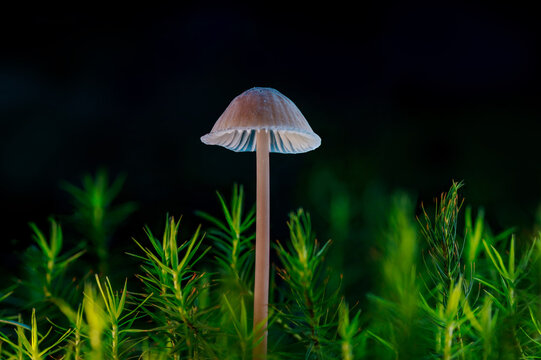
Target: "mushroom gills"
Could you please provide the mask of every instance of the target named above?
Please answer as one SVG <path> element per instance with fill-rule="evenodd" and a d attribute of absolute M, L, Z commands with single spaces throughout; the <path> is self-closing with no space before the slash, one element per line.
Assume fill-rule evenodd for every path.
<path fill-rule="evenodd" d="M 248 152 L 256 150 L 256 131 L 269 131 L 270 135 L 269 147 L 269 151 L 276 153 L 290 153 L 290 154 L 307 152 L 316 148 L 320 145 L 321 139 L 314 133 L 305 133 L 297 130 L 281 129 L 262 129 L 258 130 L 252 129 L 229 129 L 207 134 L 201 138 L 202 142 L 209 145 L 219 145 L 236 152 Z"/>

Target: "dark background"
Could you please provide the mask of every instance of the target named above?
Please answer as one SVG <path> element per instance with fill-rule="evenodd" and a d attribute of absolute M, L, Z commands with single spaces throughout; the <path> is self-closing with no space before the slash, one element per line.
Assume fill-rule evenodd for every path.
<path fill-rule="evenodd" d="M 199 221 L 192 212 L 199 209 L 218 213 L 215 190 L 228 194 L 234 181 L 245 185 L 249 202 L 255 201 L 255 154 L 236 153 L 199 142 L 234 97 L 253 86 L 272 86 L 293 100 L 322 139 L 321 148 L 303 155 L 271 155 L 272 238 L 282 238 L 288 233 L 285 224 L 288 212 L 302 205 L 313 214 L 315 231 L 323 238 L 347 239 L 356 252 L 365 250 L 372 239 L 362 230 L 372 217 L 386 214 L 378 199 L 399 188 L 409 192 L 417 202 L 431 203 L 434 196 L 448 189 L 452 179 L 465 181 L 463 195 L 474 208 L 485 206 L 488 221 L 498 230 L 513 226 L 528 229 L 534 225 L 541 194 L 539 79 L 541 62 L 538 13 L 520 4 L 405 3 L 401 5 L 362 1 L 359 8 L 317 6 L 299 7 L 271 2 L 253 8 L 232 4 L 142 8 L 20 9 L 3 11 L 1 30 L 0 77 L 0 181 L 2 220 L 3 267 L 13 258 L 8 253 L 24 248 L 30 241 L 29 220 L 45 226 L 47 216 L 71 212 L 68 195 L 58 186 L 62 179 L 79 185 L 82 175 L 105 166 L 113 177 L 122 172 L 128 175 L 120 200 L 136 200 L 140 206 L 116 237 L 116 249 L 141 235 L 144 223 L 159 229 L 167 212 L 177 216 L 183 213 L 187 236 Z"/>

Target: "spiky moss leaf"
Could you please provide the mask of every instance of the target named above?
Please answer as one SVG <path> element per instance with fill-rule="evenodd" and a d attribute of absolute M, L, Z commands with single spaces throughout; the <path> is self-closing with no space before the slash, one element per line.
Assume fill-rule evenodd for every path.
<path fill-rule="evenodd" d="M 243 289 L 251 289 L 253 280 L 254 245 L 255 235 L 253 227 L 255 220 L 255 207 L 253 206 L 245 214 L 244 195 L 243 187 L 235 184 L 233 188 L 229 207 L 223 196 L 217 191 L 217 195 L 222 211 L 223 220 L 202 211 L 197 211 L 196 214 L 211 223 L 214 226 L 207 231 L 208 237 L 213 243 L 217 250 L 216 255 L 216 259 L 219 271 L 225 273 L 225 278 L 236 279 L 237 283 L 236 288 Z"/>
<path fill-rule="evenodd" d="M 211 248 L 198 252 L 203 240 L 199 227 L 190 239 L 179 245 L 177 239 L 179 223 L 172 218 L 168 217 L 161 245 L 149 230 L 147 235 L 154 251 L 145 247 L 140 243 L 135 241 L 145 255 L 143 268 L 144 274 L 138 276 L 146 287 L 147 295 L 154 294 L 148 300 L 144 308 L 145 312 L 151 317 L 156 325 L 155 331 L 159 333 L 171 354 L 188 355 L 201 352 L 212 355 L 213 352 L 206 340 L 207 333 L 212 330 L 205 322 L 205 312 L 199 310 L 198 297 L 201 292 L 204 283 L 203 278 L 208 275 L 193 270 L 196 264 Z"/>
<path fill-rule="evenodd" d="M 277 270 L 278 274 L 285 282 L 293 297 L 289 296 L 289 302 L 279 305 L 284 308 L 279 314 L 284 322 L 282 326 L 296 338 L 300 338 L 306 349 L 306 358 L 324 359 L 338 356 L 340 349 L 335 341 L 336 335 L 339 298 L 338 289 L 334 292 L 327 288 L 328 282 L 328 277 L 324 276 L 323 259 L 330 246 L 330 240 L 321 246 L 312 232 L 310 216 L 301 209 L 291 214 L 288 224 L 290 231 L 290 242 L 285 246 L 278 242 L 274 245 L 283 268 Z"/>

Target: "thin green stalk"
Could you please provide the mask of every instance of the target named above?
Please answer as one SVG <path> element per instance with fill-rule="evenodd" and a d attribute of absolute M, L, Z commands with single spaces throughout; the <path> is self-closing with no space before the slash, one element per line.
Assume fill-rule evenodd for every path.
<path fill-rule="evenodd" d="M 74 344 L 75 356 L 75 360 L 83 360 L 82 353 L 81 354 L 82 346 L 82 340 L 81 331 L 83 324 L 82 316 L 83 314 L 83 309 L 81 305 L 78 310 L 77 317 L 77 322 L 74 331 Z"/>

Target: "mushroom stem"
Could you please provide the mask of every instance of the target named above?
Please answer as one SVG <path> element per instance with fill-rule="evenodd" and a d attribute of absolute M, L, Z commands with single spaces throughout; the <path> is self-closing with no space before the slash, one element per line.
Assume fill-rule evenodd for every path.
<path fill-rule="evenodd" d="M 254 303 L 254 340 L 256 344 L 253 350 L 253 359 L 266 359 L 267 349 L 267 335 L 269 283 L 270 243 L 270 211 L 269 207 L 270 201 L 269 158 L 269 132 L 266 130 L 259 130 L 256 136 L 257 186 L 256 209 L 256 233 L 255 266 Z"/>

